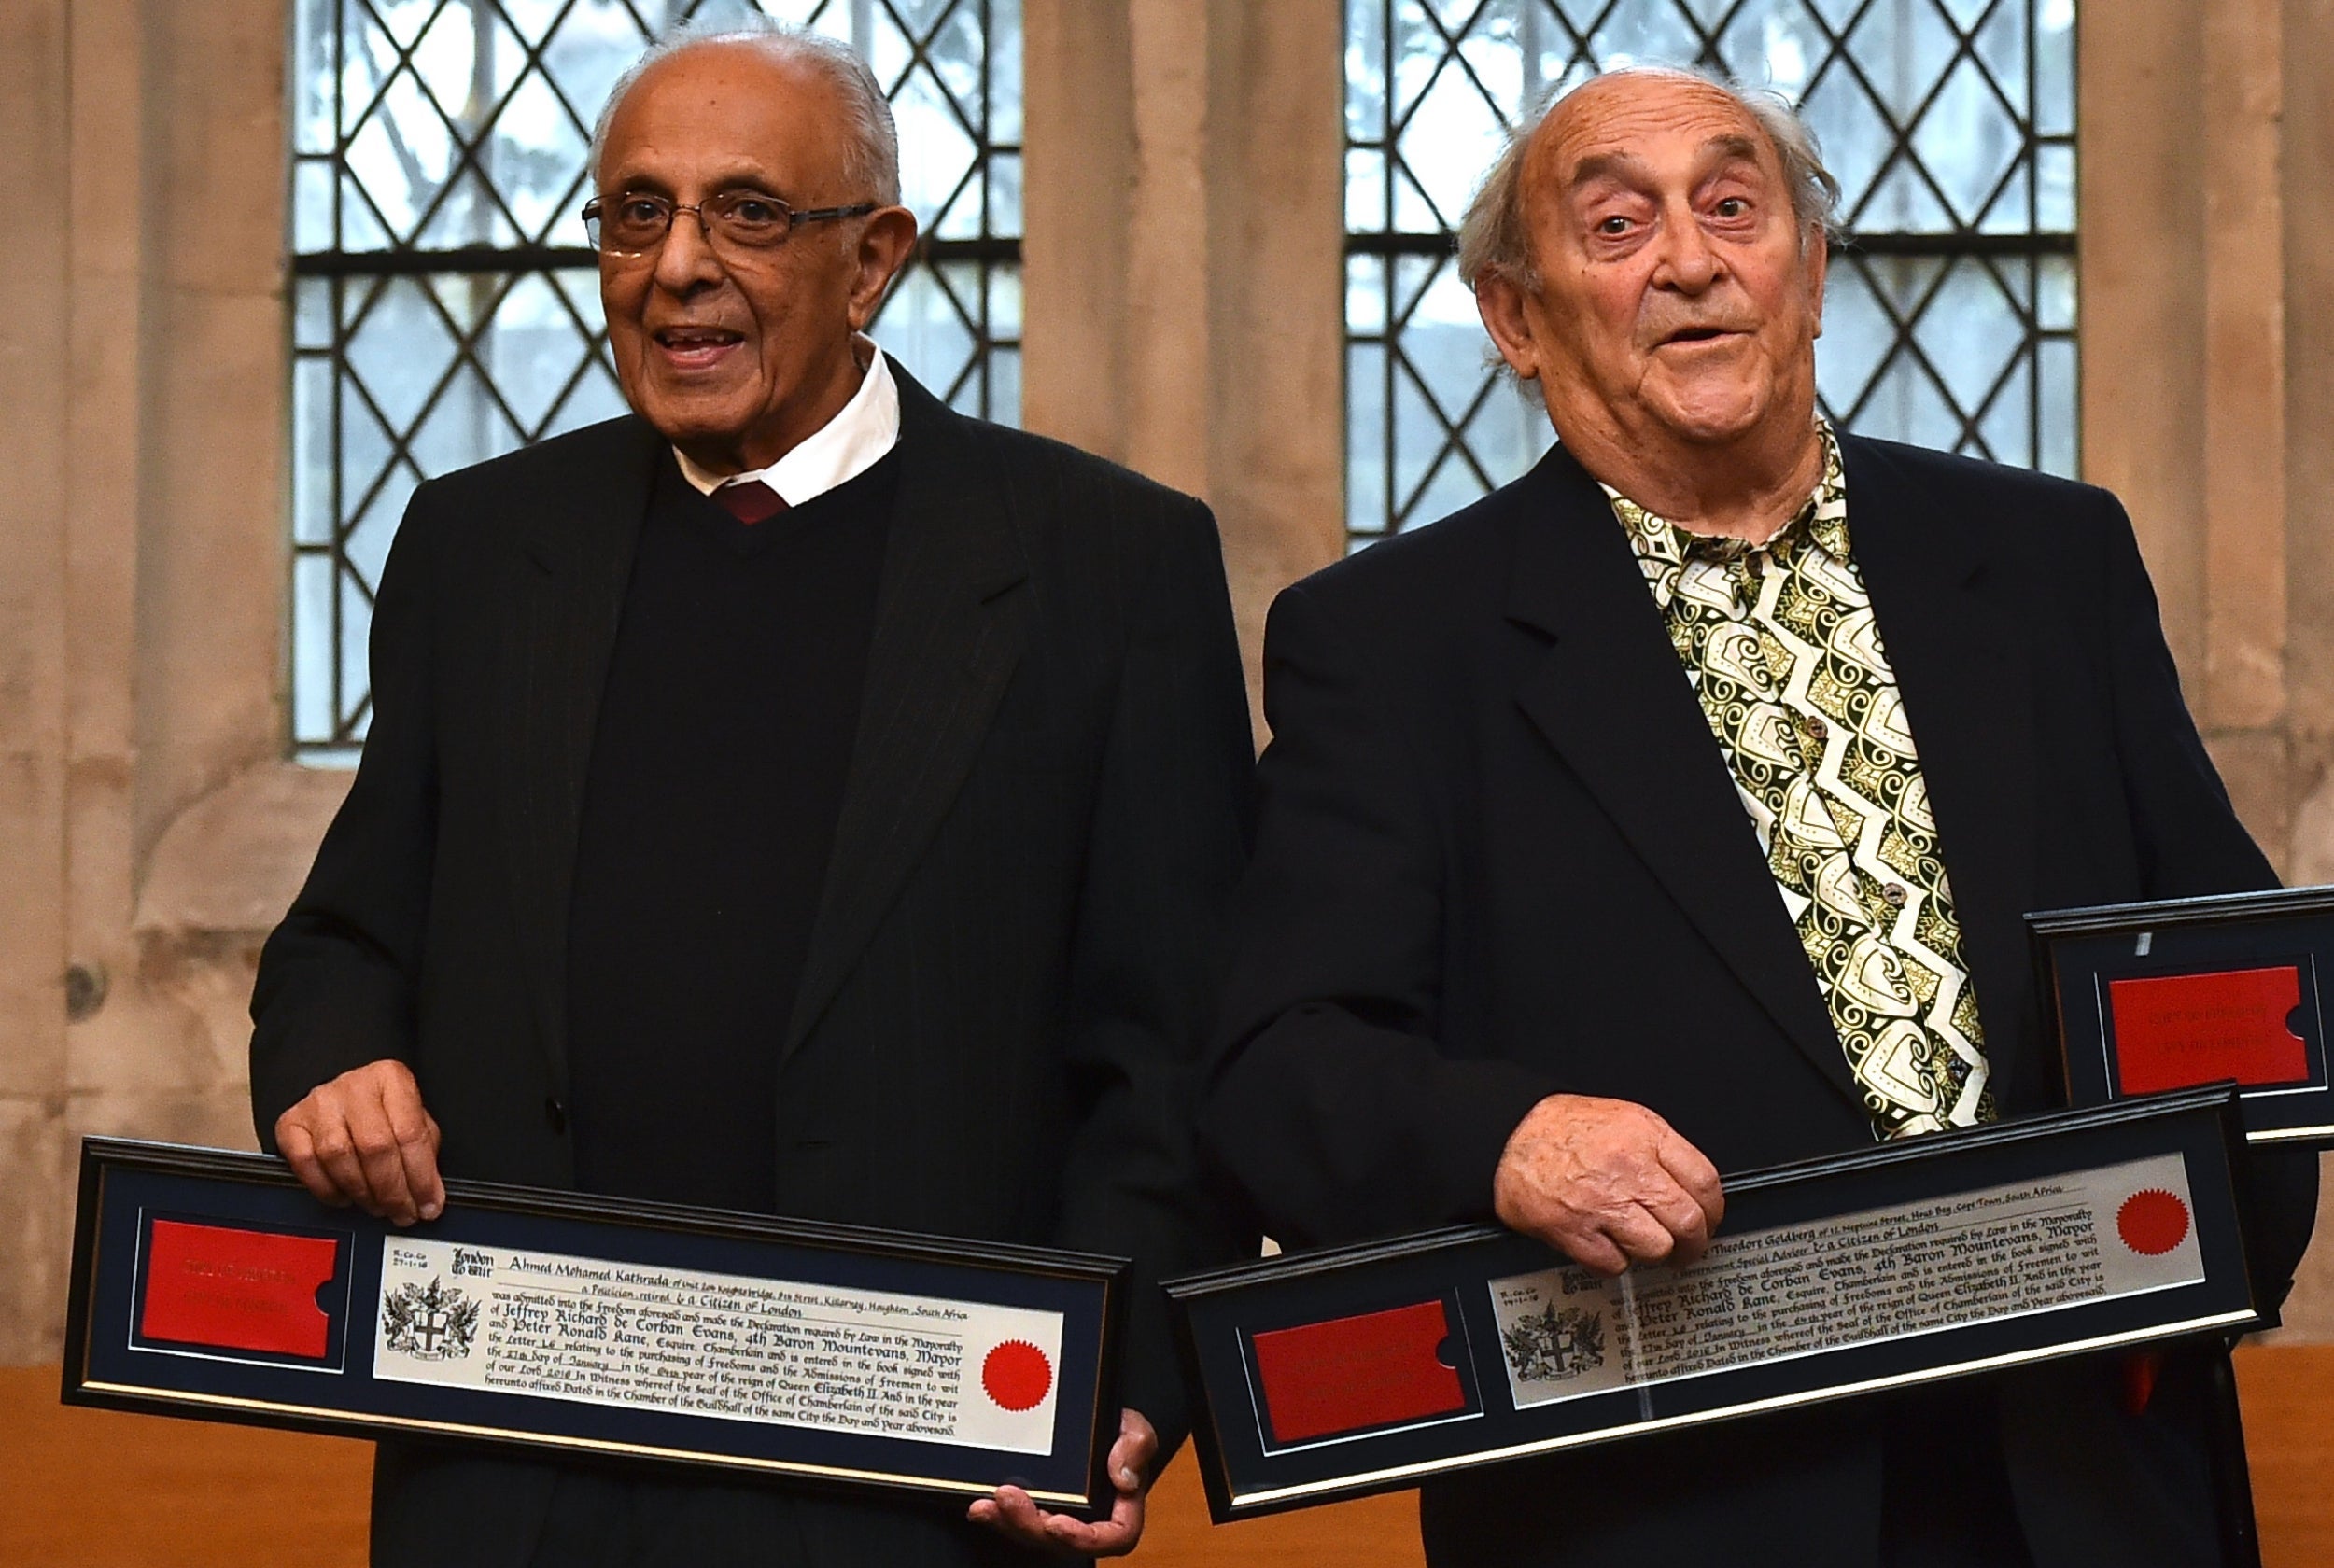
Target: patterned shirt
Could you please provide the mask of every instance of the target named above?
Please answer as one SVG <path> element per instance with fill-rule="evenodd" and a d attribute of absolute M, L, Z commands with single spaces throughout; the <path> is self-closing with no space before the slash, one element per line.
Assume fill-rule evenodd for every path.
<path fill-rule="evenodd" d="M 1849 542 L 1842 464 L 1833 432 L 1823 425 L 1824 475 L 1806 507 L 1765 544 L 1691 534 L 1606 487 L 1728 768 L 1812 967 L 1878 1137 L 1888 1138 L 1989 1121 L 1996 1116 L 1978 1015 L 1912 732 Z"/>

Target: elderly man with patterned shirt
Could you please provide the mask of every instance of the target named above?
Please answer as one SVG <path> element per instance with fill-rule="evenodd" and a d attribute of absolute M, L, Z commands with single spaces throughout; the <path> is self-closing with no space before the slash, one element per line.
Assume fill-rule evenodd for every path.
<path fill-rule="evenodd" d="M 1817 417 L 1814 361 L 1835 186 L 1784 105 L 1685 72 L 1638 68 L 1592 80 L 1518 133 L 1469 211 L 1460 258 L 1499 355 L 1543 399 L 1560 443 L 1529 475 L 1454 516 L 1331 567 L 1283 594 L 1268 626 L 1261 812 L 1203 1132 L 1274 1236 L 1311 1244 L 1495 1215 L 1603 1273 L 1696 1254 L 1723 1218 L 1718 1174 L 2048 1109 L 2055 1094 L 2020 917 L 2025 910 L 2267 887 L 2274 875 L 2236 818 L 2185 707 L 2130 524 L 2113 496 L 2080 484 L 1835 432 Z M 2110 1358 L 1647 1439 L 1428 1485 L 1421 1522 L 1435 1564 L 2161 1565 L 2219 1562 L 2250 1527 L 2230 1441 L 2235 1415 L 2225 1352 L 2175 1353 L 2140 1408 Z M 2264 1297 L 2281 1299 L 2314 1218 L 2314 1160 L 2256 1157 L 2252 1252 Z"/>

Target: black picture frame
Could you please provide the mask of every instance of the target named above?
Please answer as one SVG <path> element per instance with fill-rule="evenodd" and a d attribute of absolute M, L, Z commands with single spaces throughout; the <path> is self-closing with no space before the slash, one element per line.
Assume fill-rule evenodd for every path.
<path fill-rule="evenodd" d="M 2059 1029 L 2062 1082 L 2070 1106 L 2102 1105 L 2124 1097 L 2124 1042 L 2117 1033 L 2116 990 L 2124 984 L 2290 972 L 2297 1001 L 2286 1023 L 2298 1071 L 2281 1078 L 2239 1083 L 2240 1114 L 2251 1143 L 2334 1148 L 2334 1077 L 2328 1045 L 2334 1043 L 2334 888 L 2315 887 L 2047 911 L 2026 916 L 2040 992 Z M 2204 1048 L 2197 1053 L 2192 1076 L 2200 1081 L 2243 1078 L 2243 1064 Z"/>
<path fill-rule="evenodd" d="M 2236 1155 L 2243 1146 L 2232 1091 L 2224 1085 L 1922 1138 L 1729 1178 L 1725 1236 L 1810 1225 L 1893 1206 L 1933 1203 L 2176 1156 L 2185 1174 L 2195 1253 L 2181 1254 L 2193 1281 L 1843 1344 L 1548 1399 L 1519 1399 L 1494 1292 L 1567 1261 L 1540 1242 L 1497 1226 L 1467 1226 L 1283 1257 L 1168 1281 L 1177 1334 L 1199 1413 L 1194 1437 L 1212 1516 L 1221 1522 L 1407 1488 L 1462 1470 L 2031 1363 L 2188 1337 L 2240 1334 L 2262 1323 L 2246 1268 Z M 1257 1342 L 1281 1331 L 1395 1320 L 1437 1302 L 1452 1304 L 1459 1322 L 1438 1352 L 1469 1399 L 1418 1404 L 1414 1419 L 1378 1422 L 1309 1440 L 1281 1442 L 1258 1374 Z M 1364 1378 L 1395 1379 L 1387 1356 L 1376 1355 Z"/>
<path fill-rule="evenodd" d="M 279 1158 L 125 1140 L 84 1139 L 61 1389 L 67 1404 L 372 1438 L 407 1436 L 527 1453 L 761 1477 L 853 1491 L 977 1498 L 1006 1483 L 1023 1486 L 1043 1507 L 1090 1519 L 1107 1515 L 1117 1496 L 1105 1462 L 1118 1429 L 1118 1358 L 1132 1267 L 1126 1259 L 450 1179 L 443 1216 L 412 1229 L 315 1202 Z M 1007 1363 L 1023 1373 L 1011 1393 L 991 1395 L 1021 1448 L 990 1447 L 957 1435 L 938 1439 L 728 1414 L 417 1381 L 379 1361 L 391 1337 L 384 1275 L 451 1248 L 589 1261 L 631 1282 L 657 1271 L 851 1292 L 854 1300 L 927 1298 L 922 1319 L 899 1318 L 929 1340 L 933 1311 L 950 1303 L 990 1310 L 971 1323 L 1060 1320 L 1045 1386 L 1030 1395 L 1028 1342 L 1016 1340 Z M 397 1323 L 413 1346 L 447 1330 L 447 1319 L 407 1305 Z M 1006 1346 L 974 1349 L 973 1328 L 962 1335 L 964 1357 L 986 1355 L 982 1381 Z M 737 1318 L 713 1306 L 691 1324 L 715 1336 Z M 429 1303 L 447 1304 L 465 1287 L 491 1305 L 487 1287 L 457 1278 Z M 218 1299 L 232 1300 L 230 1329 L 199 1325 Z M 205 1282 L 225 1273 L 255 1281 L 219 1297 Z M 174 1267 L 159 1303 L 149 1289 L 165 1256 Z M 287 1305 L 318 1279 L 313 1313 Z M 462 1346 L 490 1340 L 472 1316 Z M 232 1247 L 226 1263 L 208 1253 L 223 1237 Z"/>

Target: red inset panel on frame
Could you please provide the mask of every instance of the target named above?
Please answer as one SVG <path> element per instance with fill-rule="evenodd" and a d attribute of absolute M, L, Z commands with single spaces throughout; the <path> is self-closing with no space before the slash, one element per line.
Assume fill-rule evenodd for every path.
<path fill-rule="evenodd" d="M 2120 1091 L 2140 1094 L 2232 1078 L 2248 1086 L 2306 1082 L 2310 1076 L 2306 1043 L 2291 1031 L 2286 1019 L 2301 1001 L 2299 970 L 2291 965 L 2228 972 L 2111 981 L 2109 987 Z"/>
<path fill-rule="evenodd" d="M 1267 1417 L 1275 1441 L 1291 1443 L 1466 1410 L 1467 1395 L 1457 1373 L 1440 1360 L 1437 1351 L 1450 1332 L 1442 1301 L 1432 1302 L 1255 1335 L 1253 1342 Z"/>
<path fill-rule="evenodd" d="M 339 1242 L 333 1239 L 285 1235 L 159 1219 L 152 1224 L 140 1334 L 149 1338 L 218 1349 L 251 1351 L 321 1359 L 328 1353 L 330 1319 L 316 1305 L 316 1292 L 334 1276 Z"/>

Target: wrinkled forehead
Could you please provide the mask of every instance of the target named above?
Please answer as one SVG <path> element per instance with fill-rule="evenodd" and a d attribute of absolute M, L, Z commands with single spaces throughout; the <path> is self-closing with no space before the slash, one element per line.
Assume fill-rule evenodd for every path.
<path fill-rule="evenodd" d="M 814 67 L 751 42 L 719 42 L 687 48 L 653 63 L 633 82 L 611 114 L 601 170 L 603 180 L 677 160 L 755 168 L 814 182 L 837 170 L 843 159 L 842 107 L 837 85 Z"/>
<path fill-rule="evenodd" d="M 1780 176 L 1780 161 L 1765 129 L 1737 101 L 1714 84 L 1679 74 L 1625 71 L 1591 80 L 1560 101 L 1535 133 L 1525 173 L 1531 194 L 1560 194 L 1573 188 L 1585 174 L 1617 166 L 1646 166 L 1665 158 L 1690 158 L 1701 163 L 1748 156 L 1771 176 Z"/>

